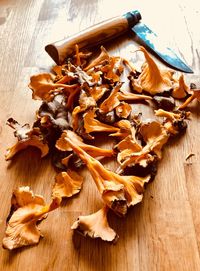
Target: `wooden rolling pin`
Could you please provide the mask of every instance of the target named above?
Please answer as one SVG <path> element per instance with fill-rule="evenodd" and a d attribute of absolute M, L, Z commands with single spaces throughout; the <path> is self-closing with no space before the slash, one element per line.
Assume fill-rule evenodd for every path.
<path fill-rule="evenodd" d="M 127 31 L 141 20 L 141 14 L 136 10 L 127 13 L 121 16 L 115 17 L 111 19 L 102 22 L 84 30 L 72 36 L 56 42 L 54 43 L 48 44 L 45 48 L 46 51 L 58 65 L 63 63 L 66 57 L 71 55 L 74 51 L 76 43 L 81 48 L 87 48 L 92 47 L 96 45 L 101 44 L 111 39 L 121 35 Z"/>

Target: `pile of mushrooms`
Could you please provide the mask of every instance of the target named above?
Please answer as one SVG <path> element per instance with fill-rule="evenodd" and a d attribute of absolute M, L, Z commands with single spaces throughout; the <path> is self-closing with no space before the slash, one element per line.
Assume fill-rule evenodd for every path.
<path fill-rule="evenodd" d="M 93 214 L 78 217 L 71 228 L 85 236 L 96 238 L 111 242 L 117 242 L 118 234 L 108 225 L 107 214 L 110 209 L 118 216 L 125 216 L 129 208 L 142 201 L 144 191 L 147 183 L 154 179 L 158 162 L 162 157 L 163 146 L 173 137 L 185 131 L 190 112 L 183 111 L 192 100 L 198 97 L 199 92 L 192 89 L 186 84 L 182 74 L 177 76 L 172 70 L 161 70 L 143 46 L 138 49 L 144 56 L 145 60 L 140 71 L 136 70 L 132 62 L 117 56 L 111 56 L 102 45 L 100 55 L 94 58 L 90 52 L 79 52 L 78 46 L 76 46 L 74 55 L 66 59 L 63 65 L 53 67 L 52 72 L 35 75 L 30 78 L 29 87 L 32 91 L 32 99 L 41 100 L 42 104 L 36 113 L 36 119 L 32 126 L 28 124 L 21 125 L 15 120 L 11 118 L 6 123 L 13 128 L 17 141 L 15 145 L 7 149 L 6 160 L 11 160 L 20 151 L 32 146 L 38 148 L 41 153 L 41 158 L 51 153 L 53 165 L 61 171 L 55 176 L 55 182 L 52 188 L 52 201 L 48 206 L 41 195 L 35 195 L 29 187 L 20 187 L 14 191 L 11 200 L 11 210 L 7 222 L 7 227 L 3 243 L 3 247 L 11 250 L 20 247 L 39 243 L 40 234 L 37 224 L 47 217 L 47 213 L 58 208 L 63 198 L 68 198 L 80 192 L 85 180 L 77 170 L 85 165 L 89 171 L 102 199 L 102 208 Z M 157 110 L 154 110 L 155 119 L 141 120 L 141 112 L 133 113 L 132 106 L 136 103 L 145 103 Z M 113 148 L 106 149 L 95 146 L 95 140 L 102 132 L 105 139 L 109 137 L 113 139 Z M 103 157 L 110 157 L 118 162 L 118 167 L 115 172 L 107 169 L 101 162 Z M 125 91 L 124 82 L 129 82 L 130 88 Z"/>

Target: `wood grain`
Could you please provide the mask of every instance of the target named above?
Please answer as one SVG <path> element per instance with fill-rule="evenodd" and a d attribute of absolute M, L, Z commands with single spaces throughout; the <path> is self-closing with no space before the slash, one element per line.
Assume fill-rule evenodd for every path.
<path fill-rule="evenodd" d="M 80 214 L 89 214 L 99 209 L 102 205 L 100 197 L 87 170 L 82 172 L 85 178 L 83 189 L 80 194 L 71 199 L 65 201 L 61 208 L 50 214 L 40 227 L 44 237 L 37 246 L 25 248 L 10 252 L 0 248 L 0 270 L 24 270 L 29 271 L 57 270 L 88 271 L 92 270 L 121 271 L 179 271 L 200 271 L 200 262 L 199 251 L 200 243 L 199 216 L 200 172 L 199 168 L 200 154 L 200 138 L 199 134 L 200 126 L 199 104 L 194 102 L 190 107 L 192 114 L 186 134 L 180 138 L 175 139 L 167 145 L 154 182 L 148 185 L 144 198 L 142 203 L 129 210 L 128 214 L 125 219 L 121 219 L 110 213 L 109 218 L 110 223 L 120 236 L 118 243 L 114 246 L 98 240 L 85 239 L 81 236 L 73 235 L 70 229 L 71 225 Z M 21 123 L 34 122 L 34 113 L 40 103 L 31 99 L 31 92 L 27 87 L 30 75 L 49 69 L 54 63 L 43 49 L 46 44 L 73 34 L 103 20 L 122 14 L 133 9 L 139 9 L 143 17 L 143 21 L 158 33 L 161 39 L 166 40 L 193 69 L 199 82 L 200 56 L 200 29 L 198 25 L 200 9 L 199 1 L 192 0 L 164 1 L 146 1 L 142 0 L 136 3 L 132 1 L 108 0 L 49 0 L 0 0 L 0 103 L 0 197 L 1 201 L 0 216 L 0 240 L 3 239 L 12 191 L 16 187 L 20 185 L 29 185 L 36 193 L 41 194 L 49 201 L 51 193 L 51 187 L 54 182 L 55 172 L 50 163 L 49 158 L 39 159 L 39 152 L 31 148 L 18 154 L 12 163 L 5 162 L 4 155 L 7 147 L 15 142 L 11 129 L 5 125 L 6 121 L 10 116 L 16 119 Z M 121 55 L 135 61 L 139 64 L 143 61 L 141 54 L 132 52 L 139 46 L 129 34 L 105 45 L 111 54 Z M 142 110 L 145 118 L 152 114 L 150 107 L 138 105 L 134 107 L 135 111 Z M 111 169 L 116 169 L 116 163 L 111 163 L 106 166 Z M 185 163 L 185 158 L 191 153 L 196 154 Z M 193 76 L 187 76 L 189 82 Z"/>

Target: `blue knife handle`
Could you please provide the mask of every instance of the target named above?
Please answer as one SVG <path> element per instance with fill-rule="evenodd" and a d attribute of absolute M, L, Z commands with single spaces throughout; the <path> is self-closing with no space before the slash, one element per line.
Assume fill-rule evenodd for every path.
<path fill-rule="evenodd" d="M 100 44 L 101 45 L 106 42 L 128 31 L 132 27 L 140 21 L 141 17 L 140 13 L 136 9 L 136 11 L 127 12 L 126 14 L 107 20 L 88 28 L 72 36 L 67 38 L 47 45 L 45 48 L 46 51 L 58 65 L 63 63 L 66 58 L 74 53 L 76 43 L 80 48 L 88 48 L 93 47 Z"/>

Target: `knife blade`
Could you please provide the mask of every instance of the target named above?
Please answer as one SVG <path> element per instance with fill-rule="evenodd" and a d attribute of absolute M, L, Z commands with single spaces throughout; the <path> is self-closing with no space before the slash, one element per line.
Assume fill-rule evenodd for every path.
<path fill-rule="evenodd" d="M 62 40 L 46 45 L 45 48 L 46 51 L 58 65 L 63 63 L 66 58 L 71 55 L 74 51 L 75 46 L 77 43 L 80 49 L 93 47 L 99 44 L 103 45 L 102 44 L 129 31 L 130 32 L 134 32 L 143 44 L 148 49 L 152 52 L 156 54 L 164 63 L 175 69 L 188 73 L 193 73 L 189 66 L 184 63 L 171 49 L 163 45 L 156 34 L 144 24 L 139 21 L 142 19 L 140 12 L 136 10 L 125 13 L 124 15 L 115 17 L 95 25 L 80 32 L 72 36 Z"/>
<path fill-rule="evenodd" d="M 132 30 L 140 39 L 144 44 L 146 48 L 147 47 L 151 50 L 166 64 L 173 68 L 186 73 L 193 73 L 193 72 L 190 67 L 183 62 L 177 55 L 176 53 L 169 48 L 162 44 L 162 43 L 158 36 L 150 29 L 144 24 L 142 23 L 137 23 L 132 29 Z"/>

